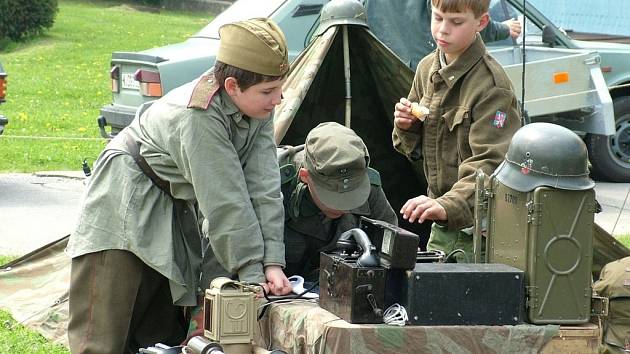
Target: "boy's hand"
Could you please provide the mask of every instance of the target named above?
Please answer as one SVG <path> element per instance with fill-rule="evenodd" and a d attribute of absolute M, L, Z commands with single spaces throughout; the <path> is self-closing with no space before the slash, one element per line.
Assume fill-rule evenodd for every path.
<path fill-rule="evenodd" d="M 395 107 L 394 116 L 394 122 L 396 126 L 400 129 L 409 131 L 410 130 L 416 130 L 420 128 L 417 123 L 418 119 L 413 116 L 411 112 L 411 106 L 412 102 L 405 98 L 401 98 L 399 103 L 396 103 Z"/>
<path fill-rule="evenodd" d="M 521 34 L 522 28 L 521 23 L 516 19 L 510 19 L 503 22 L 502 23 L 508 26 L 508 27 L 510 31 L 510 37 L 515 38 L 516 38 Z"/>
<path fill-rule="evenodd" d="M 418 223 L 422 223 L 426 220 L 447 220 L 447 214 L 445 209 L 436 200 L 423 195 L 411 199 L 406 202 L 401 209 L 400 212 L 408 222 L 412 223 L 418 219 Z"/>
<path fill-rule="evenodd" d="M 265 289 L 266 292 L 275 295 L 284 295 L 289 294 L 292 290 L 290 283 L 283 271 L 281 267 L 276 265 L 265 266 L 265 276 L 268 282 L 261 284 Z"/>

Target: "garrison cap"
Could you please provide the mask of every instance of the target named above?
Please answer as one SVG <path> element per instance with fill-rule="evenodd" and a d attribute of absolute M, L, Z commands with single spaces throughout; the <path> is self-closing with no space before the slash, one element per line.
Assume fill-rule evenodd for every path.
<path fill-rule="evenodd" d="M 255 18 L 247 20 L 222 25 L 219 30 L 220 38 L 220 46 L 217 56 L 217 60 L 229 65 L 252 72 L 269 76 L 282 76 L 289 70 L 287 46 L 285 37 L 281 29 L 272 20 L 265 18 Z"/>
<path fill-rule="evenodd" d="M 324 205 L 332 209 L 344 211 L 351 210 L 359 207 L 367 201 L 371 190 L 368 168 L 370 160 L 368 151 L 362 139 L 351 129 L 334 122 L 325 122 L 312 129 L 306 139 L 304 165 L 312 179 L 314 192 Z"/>

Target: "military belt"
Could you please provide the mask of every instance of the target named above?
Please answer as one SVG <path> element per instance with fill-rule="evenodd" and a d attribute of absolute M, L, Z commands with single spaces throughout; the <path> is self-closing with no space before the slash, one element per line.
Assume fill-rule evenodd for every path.
<path fill-rule="evenodd" d="M 128 151 L 140 169 L 153 183 L 156 186 L 166 193 L 168 195 L 172 197 L 170 190 L 170 183 L 160 178 L 141 155 L 140 152 L 140 143 L 130 138 L 128 135 L 124 137 Z"/>

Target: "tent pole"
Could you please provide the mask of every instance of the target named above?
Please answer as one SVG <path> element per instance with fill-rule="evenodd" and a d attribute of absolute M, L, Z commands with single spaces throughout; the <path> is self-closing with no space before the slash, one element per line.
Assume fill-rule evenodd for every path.
<path fill-rule="evenodd" d="M 345 99 L 345 126 L 350 128 L 351 124 L 351 88 L 350 65 L 349 49 L 348 34 L 348 26 L 344 25 L 343 28 L 343 49 L 344 63 L 345 85 L 345 90 L 346 94 Z"/>

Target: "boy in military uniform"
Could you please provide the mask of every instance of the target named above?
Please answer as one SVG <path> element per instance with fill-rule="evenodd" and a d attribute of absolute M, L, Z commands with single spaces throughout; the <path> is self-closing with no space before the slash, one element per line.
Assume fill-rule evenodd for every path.
<path fill-rule="evenodd" d="M 198 295 L 209 285 L 209 280 L 219 276 L 232 276 L 244 281 L 261 284 L 268 292 L 280 295 L 290 292 L 290 285 L 284 273 L 283 211 L 279 172 L 273 135 L 272 111 L 281 99 L 282 84 L 289 68 L 285 38 L 278 26 L 270 20 L 260 18 L 228 24 L 220 28 L 221 43 L 215 66 L 200 78 L 173 90 L 153 104 L 110 142 L 95 164 L 94 173 L 88 186 L 77 228 L 70 238 L 67 251 L 72 258 L 70 297 L 69 341 L 72 353 L 136 353 L 138 349 L 160 342 L 175 346 L 185 339 L 188 324 L 181 306 L 194 306 Z M 196 217 L 197 207 L 209 221 L 208 242 L 202 242 Z"/>
<path fill-rule="evenodd" d="M 321 251 L 332 250 L 340 234 L 350 229 L 358 227 L 360 215 L 397 225 L 397 217 L 386 198 L 381 186 L 380 177 L 377 171 L 369 168 L 369 153 L 362 139 L 351 129 L 334 122 L 325 122 L 312 129 L 307 136 L 303 150 L 296 152 L 296 148 L 288 148 L 287 161 L 281 161 L 282 189 L 284 195 L 285 217 L 284 241 L 286 248 L 286 263 L 285 274 L 290 275 L 300 275 L 311 281 L 318 280 L 317 270 L 319 266 L 319 255 Z"/>
<path fill-rule="evenodd" d="M 447 253 L 461 248 L 472 261 L 472 235 L 475 182 L 475 174 L 480 168 L 489 176 L 503 159 L 512 136 L 521 125 L 517 102 L 509 80 L 499 63 L 488 54 L 479 33 L 489 22 L 488 10 L 489 0 L 432 0 L 431 32 L 438 49 L 424 58 L 419 63 L 409 96 L 395 105 L 393 139 L 394 148 L 413 162 L 422 164 L 428 183 L 428 194 L 409 199 L 399 211 L 408 222 L 434 221 L 427 248 L 441 250 Z M 417 102 L 428 109 L 428 115 L 417 118 L 412 113 L 412 102 Z M 456 260 L 461 261 L 466 258 L 458 253 Z"/>

